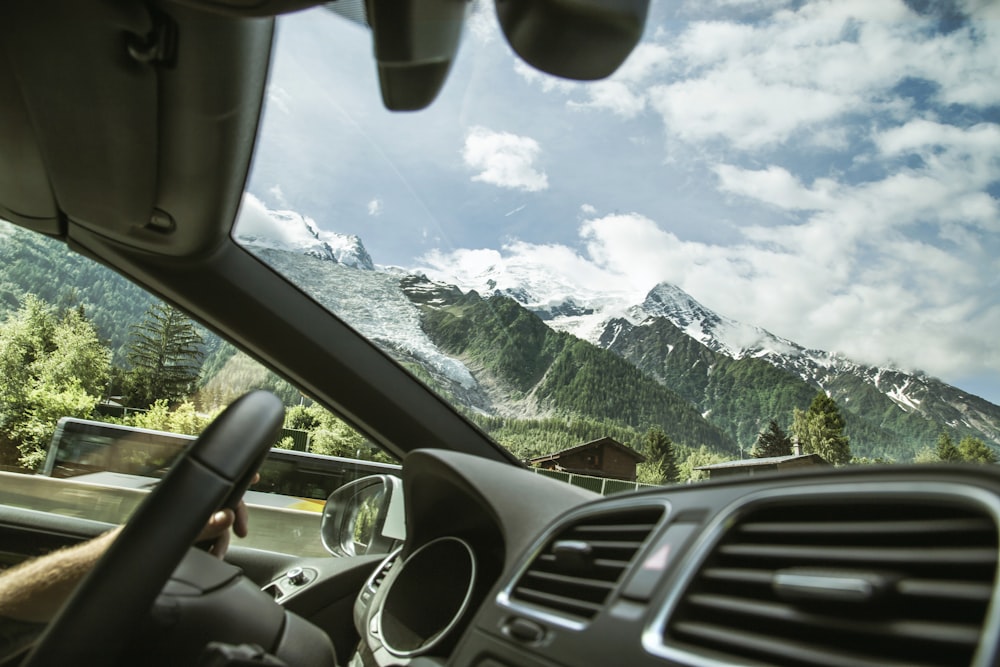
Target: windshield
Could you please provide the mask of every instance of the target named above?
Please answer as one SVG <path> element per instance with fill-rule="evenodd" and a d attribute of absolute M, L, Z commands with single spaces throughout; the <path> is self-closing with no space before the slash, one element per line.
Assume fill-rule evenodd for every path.
<path fill-rule="evenodd" d="M 1000 18 L 996 4 L 972 2 L 779 2 L 653 3 L 642 42 L 611 78 L 586 85 L 542 74 L 512 55 L 488 3 L 473 4 L 457 59 L 440 97 L 424 111 L 394 114 L 382 108 L 369 30 L 322 9 L 283 17 L 278 26 L 266 110 L 235 236 L 240 242 L 394 357 L 509 450 L 538 468 L 650 483 L 680 482 L 757 466 L 956 460 L 995 461 L 1000 441 L 1000 300 L 998 296 L 1000 136 Z"/>

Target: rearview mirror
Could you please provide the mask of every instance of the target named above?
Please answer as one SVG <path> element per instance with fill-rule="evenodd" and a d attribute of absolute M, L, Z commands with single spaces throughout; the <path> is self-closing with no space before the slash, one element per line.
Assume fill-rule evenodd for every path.
<path fill-rule="evenodd" d="M 496 0 L 497 15 L 502 29 L 510 45 L 519 56 L 536 68 L 554 75 L 577 80 L 594 80 L 610 76 L 625 60 L 641 38 L 648 11 L 649 0 Z"/>
<path fill-rule="evenodd" d="M 373 475 L 358 479 L 340 487 L 329 496 L 324 509 L 321 526 L 321 538 L 325 548 L 334 556 L 347 556 L 389 553 L 395 545 L 396 541 L 405 539 L 405 521 L 403 503 L 402 479 L 392 475 Z"/>

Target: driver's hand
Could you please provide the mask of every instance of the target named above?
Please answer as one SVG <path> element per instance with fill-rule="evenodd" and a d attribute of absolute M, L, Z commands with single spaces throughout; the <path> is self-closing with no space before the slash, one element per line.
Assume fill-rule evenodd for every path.
<path fill-rule="evenodd" d="M 238 537 L 243 538 L 248 535 L 248 512 L 245 502 L 241 499 L 235 510 L 229 508 L 225 508 L 214 513 L 210 518 L 196 539 L 196 543 L 205 542 L 212 542 L 208 551 L 217 557 L 221 559 L 225 556 L 231 539 L 230 528 Z M 254 484 L 260 479 L 257 473 L 250 484 Z"/>

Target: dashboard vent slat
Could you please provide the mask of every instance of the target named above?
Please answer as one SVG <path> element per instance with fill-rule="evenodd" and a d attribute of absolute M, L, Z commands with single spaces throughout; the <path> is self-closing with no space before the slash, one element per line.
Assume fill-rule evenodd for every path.
<path fill-rule="evenodd" d="M 750 506 L 722 525 L 726 526 L 668 613 L 659 632 L 664 650 L 671 654 L 739 664 L 799 665 L 815 667 L 842 667 L 858 665 L 969 665 L 976 653 L 995 586 L 998 557 L 998 529 L 989 511 L 960 497 L 927 499 L 887 494 L 868 496 L 845 493 L 843 497 L 812 499 L 791 495 Z"/>
<path fill-rule="evenodd" d="M 622 580 L 629 567 L 648 540 L 664 513 L 663 506 L 624 509 L 591 515 L 573 520 L 554 534 L 521 574 L 510 591 L 510 600 L 576 622 L 590 620 L 599 613 Z"/>

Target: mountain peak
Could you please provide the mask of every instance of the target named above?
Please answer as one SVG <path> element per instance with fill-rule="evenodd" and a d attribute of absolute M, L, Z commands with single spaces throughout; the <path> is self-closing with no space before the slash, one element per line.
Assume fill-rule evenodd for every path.
<path fill-rule="evenodd" d="M 762 328 L 736 321 L 720 315 L 703 305 L 678 286 L 668 283 L 660 283 L 650 290 L 642 304 L 633 308 L 630 314 L 637 323 L 649 318 L 665 318 L 687 334 L 710 349 L 736 359 L 746 356 L 766 356 L 773 354 L 788 356 L 799 356 L 806 352 L 804 348 L 792 342 L 774 335 Z"/>
<path fill-rule="evenodd" d="M 359 236 L 323 231 L 313 219 L 291 210 L 275 210 L 267 208 L 261 201 L 252 195 L 246 194 L 235 234 L 239 241 L 247 246 L 284 250 L 359 269 L 374 270 L 375 266 Z"/>

